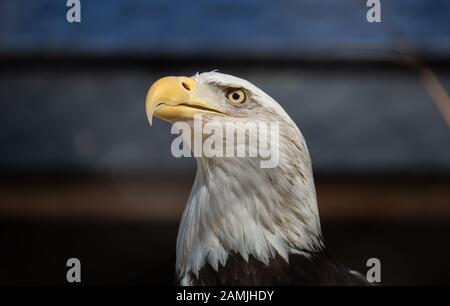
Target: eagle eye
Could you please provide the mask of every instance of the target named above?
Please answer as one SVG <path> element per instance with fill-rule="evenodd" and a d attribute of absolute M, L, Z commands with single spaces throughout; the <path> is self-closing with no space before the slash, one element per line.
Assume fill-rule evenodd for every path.
<path fill-rule="evenodd" d="M 246 96 L 243 90 L 239 89 L 232 89 L 230 90 L 229 90 L 226 96 L 229 101 L 234 104 L 239 104 L 243 103 L 246 99 Z"/>

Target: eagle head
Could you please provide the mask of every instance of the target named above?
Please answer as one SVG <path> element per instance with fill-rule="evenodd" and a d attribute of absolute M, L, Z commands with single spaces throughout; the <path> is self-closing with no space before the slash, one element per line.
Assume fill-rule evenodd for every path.
<path fill-rule="evenodd" d="M 188 77 L 166 77 L 158 80 L 151 87 L 146 98 L 146 111 L 151 124 L 153 116 L 176 124 L 180 122 L 194 130 L 184 139 L 191 140 L 196 131 L 201 130 L 201 141 L 206 142 L 209 135 L 202 130 L 209 124 L 210 131 L 226 131 L 227 124 L 246 130 L 243 137 L 230 137 L 226 132 L 214 134 L 215 140 L 222 140 L 223 146 L 233 150 L 244 149 L 244 156 L 212 154 L 196 154 L 197 172 L 191 193 L 183 213 L 177 241 L 177 272 L 182 284 L 189 284 L 191 275 L 197 276 L 204 265 L 209 265 L 216 270 L 225 265 L 230 254 L 237 254 L 248 261 L 250 256 L 265 264 L 278 255 L 287 262 L 290 254 L 320 250 L 322 246 L 321 233 L 310 157 L 303 136 L 291 118 L 273 98 L 246 80 L 217 72 L 207 72 Z M 257 128 L 270 148 L 277 154 L 276 164 L 269 167 L 262 167 L 261 162 L 268 159 L 267 155 L 257 154 L 261 140 L 250 143 L 248 133 Z M 202 116 L 200 125 L 195 119 Z M 262 125 L 269 127 L 261 132 Z M 269 128 L 277 125 L 276 129 Z"/>

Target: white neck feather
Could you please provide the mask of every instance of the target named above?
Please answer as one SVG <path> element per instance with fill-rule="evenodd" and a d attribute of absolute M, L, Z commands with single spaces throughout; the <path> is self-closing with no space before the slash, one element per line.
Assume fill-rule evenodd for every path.
<path fill-rule="evenodd" d="M 316 251 L 322 248 L 321 230 L 316 201 L 316 196 L 309 154 L 302 136 L 295 126 L 294 133 L 299 134 L 292 136 L 292 129 L 284 142 L 289 144 L 281 149 L 279 166 L 272 169 L 262 169 L 258 160 L 254 158 L 197 158 L 198 167 L 194 184 L 181 220 L 177 242 L 177 257 L 176 264 L 177 274 L 184 283 L 188 283 L 189 273 L 197 274 L 207 261 L 215 269 L 225 264 L 230 253 L 236 252 L 246 259 L 251 255 L 262 262 L 268 264 L 270 259 L 278 254 L 287 261 L 289 253 L 298 253 L 302 251 Z"/>

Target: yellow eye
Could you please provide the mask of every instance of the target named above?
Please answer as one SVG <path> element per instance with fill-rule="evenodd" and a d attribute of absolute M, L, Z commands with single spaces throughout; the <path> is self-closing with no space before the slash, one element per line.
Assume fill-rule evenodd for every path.
<path fill-rule="evenodd" d="M 231 103 L 235 104 L 239 104 L 243 103 L 246 99 L 246 96 L 243 90 L 239 89 L 231 89 L 227 94 L 227 98 Z"/>

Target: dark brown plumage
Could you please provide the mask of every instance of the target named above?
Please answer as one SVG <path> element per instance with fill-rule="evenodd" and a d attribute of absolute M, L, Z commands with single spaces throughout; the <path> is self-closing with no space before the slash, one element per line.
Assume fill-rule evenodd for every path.
<path fill-rule="evenodd" d="M 249 257 L 248 262 L 240 255 L 236 253 L 230 253 L 229 257 L 225 266 L 220 266 L 217 272 L 208 263 L 199 271 L 198 278 L 193 274 L 190 275 L 193 285 L 206 286 L 243 286 L 294 285 L 370 285 L 364 277 L 358 273 L 352 272 L 347 268 L 341 264 L 325 251 L 320 253 L 309 253 L 306 255 L 290 254 L 288 263 L 281 257 L 277 255 L 266 265 L 252 256 Z"/>

